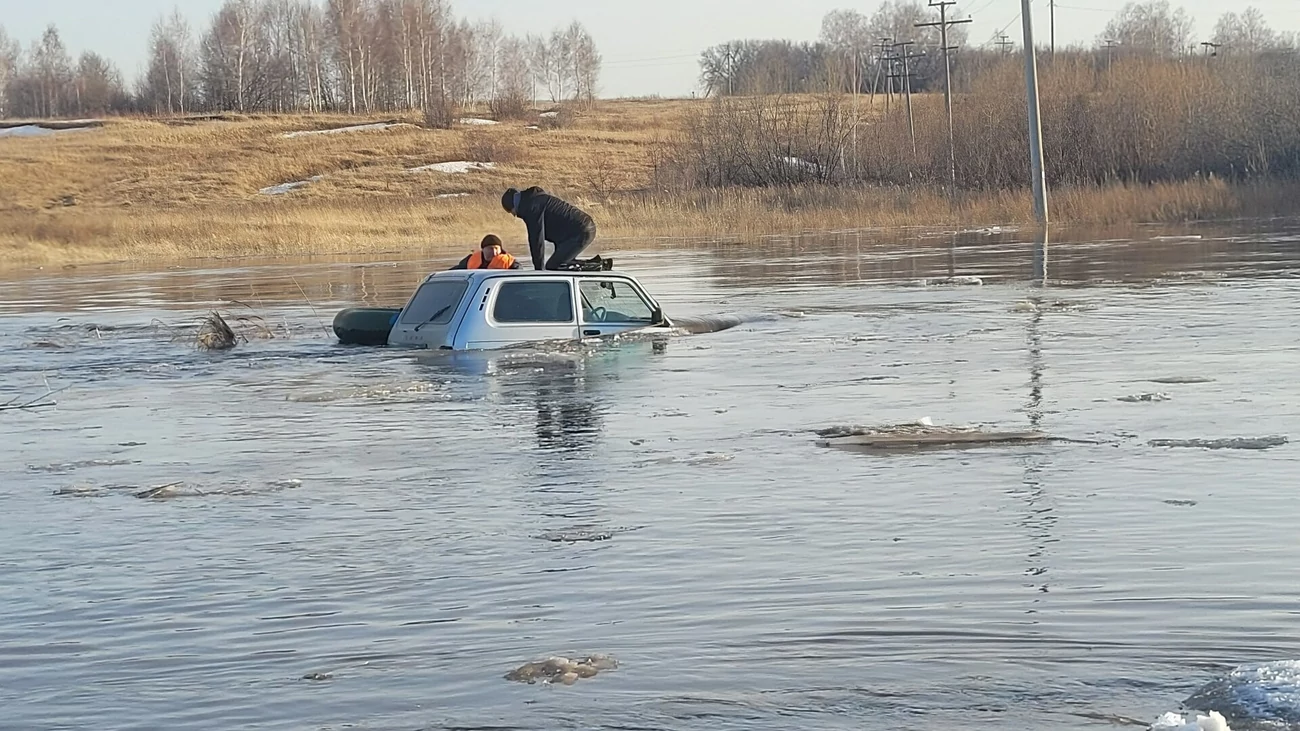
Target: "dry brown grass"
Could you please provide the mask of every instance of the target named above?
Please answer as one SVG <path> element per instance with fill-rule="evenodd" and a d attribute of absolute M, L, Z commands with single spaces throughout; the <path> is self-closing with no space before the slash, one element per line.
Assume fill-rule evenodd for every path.
<path fill-rule="evenodd" d="M 425 129 L 418 113 L 402 117 L 286 116 L 236 116 L 183 120 L 112 120 L 99 129 L 46 137 L 0 139 L 0 267 L 122 260 L 173 260 L 211 256 L 466 251 L 488 230 L 500 234 L 512 251 L 526 250 L 523 225 L 499 209 L 500 192 L 507 187 L 540 184 L 589 208 L 605 238 L 649 246 L 658 237 L 697 236 L 740 237 L 811 230 L 963 223 L 1006 223 L 1030 220 L 1029 196 L 1019 192 L 970 193 L 951 206 L 940 192 L 893 187 L 843 188 L 812 186 L 750 190 L 671 192 L 652 189 L 658 144 L 683 125 L 692 101 L 620 101 L 566 111 L 565 122 L 548 129 L 527 129 L 536 119 L 505 122 L 499 125 Z M 1052 206 L 1056 221 L 1165 221 L 1286 211 L 1297 192 L 1293 186 L 1236 187 L 1204 180 L 1163 185 L 1053 191 Z M 465 174 L 407 173 L 408 168 L 470 156 L 494 156 L 497 168 Z M 284 138 L 286 132 L 378 122 L 400 122 L 403 126 L 383 130 Z M 323 179 L 279 197 L 259 194 L 260 188 L 319 175 Z M 437 198 L 451 193 L 469 193 L 467 197 Z"/>

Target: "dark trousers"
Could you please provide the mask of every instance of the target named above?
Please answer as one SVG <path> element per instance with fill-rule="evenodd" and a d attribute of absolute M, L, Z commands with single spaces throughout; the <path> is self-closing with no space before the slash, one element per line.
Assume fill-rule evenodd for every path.
<path fill-rule="evenodd" d="M 562 269 L 573 263 L 581 252 L 593 242 L 596 234 L 595 226 L 591 226 L 576 236 L 554 242 L 554 252 L 544 266 L 545 270 L 557 270 Z"/>

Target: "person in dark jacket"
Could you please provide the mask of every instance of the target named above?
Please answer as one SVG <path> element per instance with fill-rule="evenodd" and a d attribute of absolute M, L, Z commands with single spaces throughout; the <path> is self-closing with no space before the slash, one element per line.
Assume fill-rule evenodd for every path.
<path fill-rule="evenodd" d="M 479 251 L 471 253 L 451 268 L 451 270 L 476 269 L 520 269 L 520 264 L 514 257 L 504 251 L 501 239 L 493 234 L 488 234 L 481 242 Z"/>
<path fill-rule="evenodd" d="M 527 230 L 532 261 L 536 270 L 555 270 L 572 268 L 576 258 L 596 237 L 596 225 L 590 215 L 560 198 L 545 192 L 542 188 L 536 186 L 520 191 L 510 187 L 502 196 L 502 208 L 525 222 Z M 550 241 L 554 246 L 554 254 L 543 264 L 545 241 Z"/>

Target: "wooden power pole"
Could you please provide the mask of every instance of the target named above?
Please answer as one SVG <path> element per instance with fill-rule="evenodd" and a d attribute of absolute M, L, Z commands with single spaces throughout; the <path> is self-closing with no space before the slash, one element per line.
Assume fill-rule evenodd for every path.
<path fill-rule="evenodd" d="M 908 47 L 916 43 L 912 41 L 905 41 L 893 44 L 896 49 L 901 47 L 902 53 L 895 56 L 902 60 L 901 79 L 903 84 L 909 127 L 909 131 L 914 162 L 917 154 L 915 131 L 910 89 L 911 83 L 911 75 L 908 62 L 910 60 L 924 57 L 925 53 L 915 54 L 909 53 Z"/>
<path fill-rule="evenodd" d="M 956 186 L 955 153 L 952 112 L 951 73 L 949 51 L 955 48 L 949 46 L 947 39 L 947 31 L 950 26 L 963 23 L 971 23 L 972 19 L 968 18 L 960 20 L 948 21 L 946 17 L 947 8 L 956 4 L 956 0 L 930 0 L 929 6 L 939 8 L 941 18 L 938 23 L 917 23 L 914 27 L 939 27 L 940 31 L 945 73 L 945 105 L 948 123 L 949 153 L 949 193 L 950 197 L 954 195 Z"/>

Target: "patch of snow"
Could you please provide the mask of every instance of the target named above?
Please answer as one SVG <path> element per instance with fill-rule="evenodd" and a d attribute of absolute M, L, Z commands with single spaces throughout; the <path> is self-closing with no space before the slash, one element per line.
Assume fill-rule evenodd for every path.
<path fill-rule="evenodd" d="M 472 170 L 489 170 L 495 168 L 495 163 L 485 162 L 453 161 L 433 164 L 407 169 L 406 172 L 422 172 L 427 171 L 440 172 L 450 174 L 461 174 L 466 173 Z"/>
<path fill-rule="evenodd" d="M 547 112 L 543 112 L 539 114 L 539 117 L 544 118 L 555 118 L 559 116 L 559 111 L 549 111 Z"/>
<path fill-rule="evenodd" d="M 525 129 L 534 130 L 540 130 L 541 128 L 537 125 L 529 125 L 525 127 Z"/>
<path fill-rule="evenodd" d="M 259 194 L 270 195 L 278 195 L 285 194 L 293 190 L 307 185 L 312 182 L 316 182 L 322 179 L 324 176 L 316 175 L 306 180 L 290 182 L 280 184 L 266 187 L 259 190 Z"/>
<path fill-rule="evenodd" d="M 470 125 L 496 125 L 500 123 L 494 120 L 479 118 L 462 118 L 457 121 L 461 124 Z"/>
<path fill-rule="evenodd" d="M 789 166 L 809 172 L 818 172 L 819 166 L 815 163 L 800 158 L 787 156 L 779 158 L 782 162 Z"/>
<path fill-rule="evenodd" d="M 411 126 L 406 124 L 396 123 L 373 123 L 320 130 L 309 130 L 284 133 L 281 137 L 291 138 L 310 135 L 333 134 L 346 132 L 370 130 L 379 130 L 402 126 Z"/>
<path fill-rule="evenodd" d="M 463 197 L 467 197 L 471 195 L 470 193 L 461 192 L 457 193 L 449 193 L 436 195 L 435 198 L 440 199 L 449 199 Z"/>

